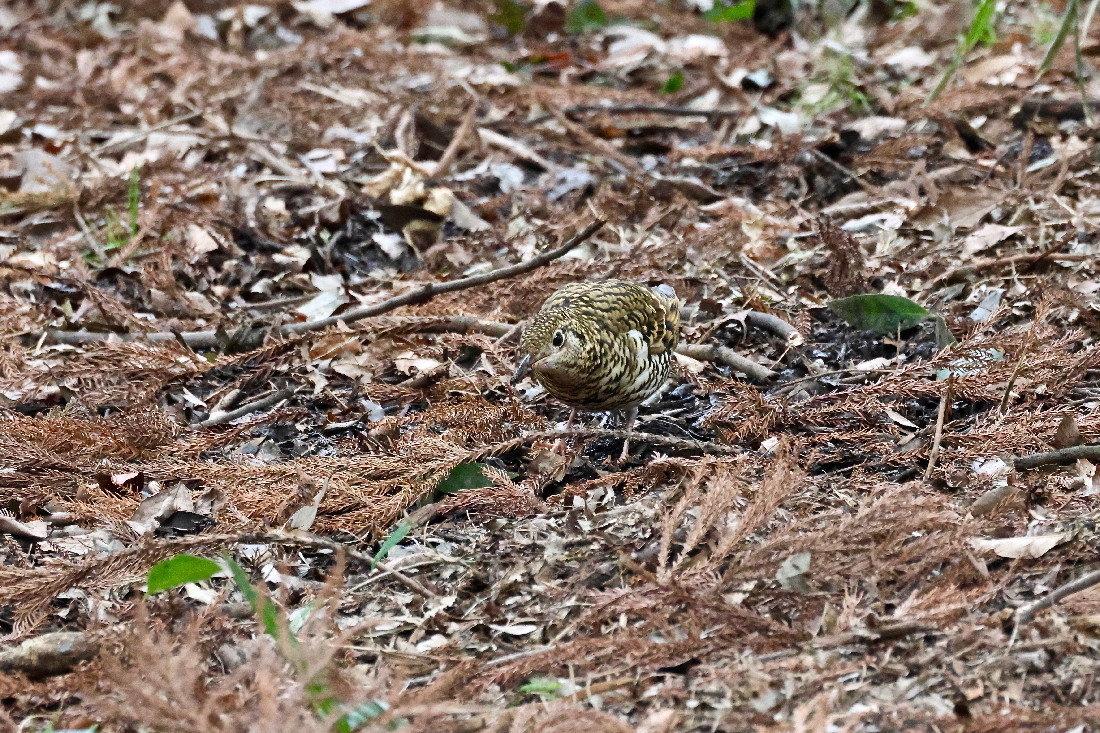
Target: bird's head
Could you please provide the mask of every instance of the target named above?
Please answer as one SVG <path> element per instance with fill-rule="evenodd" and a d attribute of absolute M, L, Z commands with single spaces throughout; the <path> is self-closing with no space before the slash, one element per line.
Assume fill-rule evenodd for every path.
<path fill-rule="evenodd" d="M 529 371 L 533 373 L 537 380 L 553 392 L 555 387 L 565 388 L 584 378 L 593 369 L 593 352 L 599 348 L 586 320 L 566 308 L 538 312 L 524 331 L 520 345 L 521 360 L 512 381 L 517 383 Z"/>

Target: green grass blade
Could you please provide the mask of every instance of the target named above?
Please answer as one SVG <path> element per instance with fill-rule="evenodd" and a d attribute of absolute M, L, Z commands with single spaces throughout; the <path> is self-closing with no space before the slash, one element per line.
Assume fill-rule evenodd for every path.
<path fill-rule="evenodd" d="M 994 28 L 996 21 L 996 0 L 982 0 L 968 28 L 966 33 L 959 41 L 954 56 L 935 87 L 925 100 L 924 105 L 928 105 L 940 95 L 960 67 L 966 55 L 979 43 L 991 43 L 995 38 Z"/>
<path fill-rule="evenodd" d="M 1050 68 L 1077 21 L 1078 0 L 1070 0 L 1068 4 L 1061 24 L 1057 32 L 1037 70 L 1036 80 L 1040 79 Z"/>
<path fill-rule="evenodd" d="M 128 193 L 128 206 L 130 221 L 130 237 L 136 236 L 139 230 L 138 219 L 140 208 L 140 199 L 141 195 L 140 184 L 140 168 L 136 165 L 132 171 L 129 178 Z"/>
<path fill-rule="evenodd" d="M 385 540 L 372 560 L 371 569 L 373 570 L 379 562 L 383 561 L 390 551 L 403 540 L 406 535 L 412 530 L 412 524 L 407 521 L 402 521 L 390 534 Z"/>

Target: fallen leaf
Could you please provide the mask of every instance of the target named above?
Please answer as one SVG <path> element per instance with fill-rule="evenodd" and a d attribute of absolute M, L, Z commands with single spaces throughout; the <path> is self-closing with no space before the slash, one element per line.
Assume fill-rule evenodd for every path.
<path fill-rule="evenodd" d="M 964 256 L 971 256 L 983 251 L 1023 230 L 1024 226 L 1007 226 L 995 224 L 985 224 L 967 236 L 963 242 L 962 248 Z"/>
<path fill-rule="evenodd" d="M 1042 556 L 1051 549 L 1069 539 L 1069 533 L 1056 533 L 1052 534 L 998 539 L 972 538 L 969 543 L 973 549 L 991 551 L 1001 557 L 1016 559 L 1021 558 L 1037 558 Z"/>
<path fill-rule="evenodd" d="M 521 624 L 499 625 L 489 624 L 489 629 L 514 636 L 522 636 L 530 634 L 539 628 L 536 624 Z"/>

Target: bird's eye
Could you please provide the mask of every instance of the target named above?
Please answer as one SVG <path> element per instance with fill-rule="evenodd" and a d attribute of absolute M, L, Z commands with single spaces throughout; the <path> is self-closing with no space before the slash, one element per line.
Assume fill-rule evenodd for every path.
<path fill-rule="evenodd" d="M 552 346 L 556 348 L 560 348 L 564 345 L 565 339 L 564 333 L 560 329 L 554 333 L 552 340 Z"/>

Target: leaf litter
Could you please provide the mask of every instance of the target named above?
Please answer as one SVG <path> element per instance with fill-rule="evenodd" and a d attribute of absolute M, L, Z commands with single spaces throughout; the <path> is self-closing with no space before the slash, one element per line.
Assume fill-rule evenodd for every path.
<path fill-rule="evenodd" d="M 1044 58 L 1045 4 L 1004 3 L 993 35 L 971 26 L 958 74 L 940 77 L 969 21 L 969 3 L 869 3 L 831 21 L 807 5 L 786 19 L 741 3 L 411 3 L 314 0 L 292 3 L 22 4 L 0 12 L 0 255 L 0 727 L 7 729 L 542 731 L 1068 729 L 1094 726 L 1097 635 L 1094 576 L 1100 359 L 1093 131 L 1070 47 Z M 587 417 L 556 446 L 568 413 L 531 382 L 509 385 L 518 331 L 547 295 L 568 282 L 608 277 L 671 285 L 684 303 L 680 374 L 642 412 L 627 462 L 615 463 L 624 434 Z M 165 573 L 194 556 L 203 572 Z"/>

